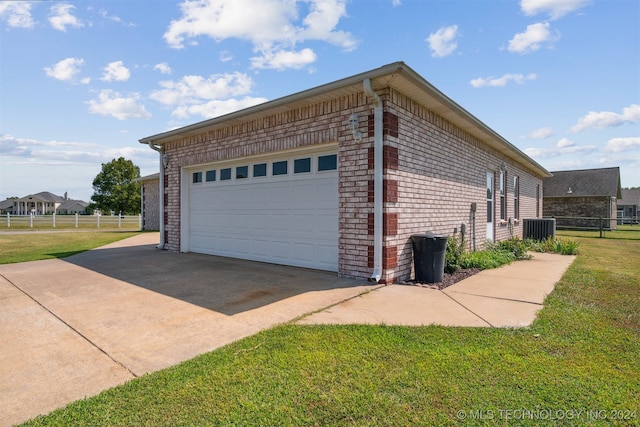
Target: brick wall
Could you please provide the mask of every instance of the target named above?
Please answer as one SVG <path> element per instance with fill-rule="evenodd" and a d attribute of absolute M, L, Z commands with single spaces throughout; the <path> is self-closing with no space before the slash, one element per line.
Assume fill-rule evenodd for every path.
<path fill-rule="evenodd" d="M 544 217 L 576 217 L 569 219 L 558 218 L 556 222 L 557 226 L 599 228 L 601 222 L 596 218 L 616 218 L 617 212 L 617 199 L 605 196 L 595 197 L 562 197 L 544 198 Z M 617 219 L 612 219 L 604 222 L 604 228 L 617 229 Z M 577 217 L 582 217 L 585 219 L 577 219 Z"/>
<path fill-rule="evenodd" d="M 147 180 L 142 183 L 143 226 L 143 230 L 159 230 L 159 179 L 154 179 L 152 180 Z"/>
<path fill-rule="evenodd" d="M 412 277 L 413 258 L 410 235 L 430 231 L 436 234 L 451 236 L 456 229 L 460 238 L 462 223 L 466 228 L 465 242 L 468 249 L 473 248 L 473 215 L 470 205 L 475 202 L 477 207 L 475 215 L 475 236 L 477 249 L 483 248 L 486 240 L 487 213 L 486 200 L 486 173 L 494 170 L 497 181 L 499 166 L 504 163 L 506 167 L 507 184 L 506 191 L 506 221 L 499 222 L 499 196 L 497 190 L 494 205 L 495 217 L 494 226 L 495 240 L 509 239 L 511 232 L 522 237 L 522 221 L 514 221 L 513 177 L 518 175 L 520 183 L 520 219 L 536 217 L 536 186 L 542 184 L 541 179 L 535 177 L 505 156 L 398 92 L 392 91 L 386 96 L 386 112 L 397 116 L 398 130 L 396 138 L 391 131 L 385 135 L 385 144 L 397 150 L 397 162 L 385 168 L 385 180 L 397 183 L 397 200 L 385 201 L 385 215 L 396 215 L 395 234 L 385 235 L 385 246 L 388 252 L 397 252 L 397 261 L 384 273 L 386 281 L 405 280 Z M 500 189 L 495 181 L 494 189 Z"/>

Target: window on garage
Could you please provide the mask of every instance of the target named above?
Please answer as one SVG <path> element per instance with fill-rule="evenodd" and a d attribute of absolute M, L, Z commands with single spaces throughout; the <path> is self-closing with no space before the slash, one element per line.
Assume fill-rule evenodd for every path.
<path fill-rule="evenodd" d="M 223 181 L 230 180 L 231 178 L 231 168 L 225 168 L 220 170 L 220 180 Z"/>
<path fill-rule="evenodd" d="M 284 160 L 286 161 L 281 161 L 273 162 L 272 165 L 272 174 L 273 176 L 282 175 L 286 175 L 288 172 L 288 161 Z"/>
<path fill-rule="evenodd" d="M 206 182 L 212 182 L 216 181 L 216 170 L 210 170 L 206 171 L 206 177 L 205 175 Z"/>
<path fill-rule="evenodd" d="M 238 166 L 240 167 L 236 167 L 236 179 L 244 179 L 248 178 L 248 166 Z"/>
<path fill-rule="evenodd" d="M 335 170 L 337 169 L 337 157 L 336 153 L 331 155 L 318 156 L 318 171 L 322 171 Z"/>
<path fill-rule="evenodd" d="M 192 182 L 195 183 L 201 183 L 202 181 L 202 172 L 194 172 L 192 176 Z"/>
<path fill-rule="evenodd" d="M 253 167 L 253 177 L 265 177 L 267 174 L 267 164 L 265 163 L 262 163 L 258 164 L 254 164 Z"/>
<path fill-rule="evenodd" d="M 294 172 L 295 174 L 302 173 L 307 173 L 311 171 L 311 158 L 304 158 L 302 159 L 296 159 L 294 162 Z"/>

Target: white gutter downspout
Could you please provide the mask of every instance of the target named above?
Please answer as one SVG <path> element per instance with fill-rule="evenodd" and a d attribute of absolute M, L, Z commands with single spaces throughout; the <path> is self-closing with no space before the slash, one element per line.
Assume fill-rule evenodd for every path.
<path fill-rule="evenodd" d="M 165 227 L 164 220 L 164 158 L 164 151 L 162 147 L 154 145 L 152 141 L 149 141 L 148 144 L 151 148 L 159 153 L 159 219 L 158 217 L 159 223 L 160 241 L 157 247 L 159 249 L 164 249 L 165 242 L 164 231 Z"/>
<path fill-rule="evenodd" d="M 382 100 L 373 89 L 369 78 L 363 81 L 363 86 L 365 94 L 373 99 L 374 107 L 374 234 L 373 238 L 374 254 L 374 266 L 372 274 L 368 281 L 378 283 L 382 275 L 383 224 L 383 107 Z"/>

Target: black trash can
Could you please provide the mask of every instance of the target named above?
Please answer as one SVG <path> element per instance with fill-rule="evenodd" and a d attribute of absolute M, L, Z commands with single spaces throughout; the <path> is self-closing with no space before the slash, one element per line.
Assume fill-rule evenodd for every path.
<path fill-rule="evenodd" d="M 432 233 L 426 233 L 411 236 L 414 258 L 414 262 L 416 281 L 420 283 L 434 283 L 443 281 L 447 240 L 447 236 L 439 236 Z"/>

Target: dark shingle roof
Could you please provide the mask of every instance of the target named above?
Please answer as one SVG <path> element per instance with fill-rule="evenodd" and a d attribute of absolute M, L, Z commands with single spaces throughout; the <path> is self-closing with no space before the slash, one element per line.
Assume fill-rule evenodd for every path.
<path fill-rule="evenodd" d="M 0 209 L 4 210 L 13 207 L 14 199 L 7 199 L 3 201 L 0 201 Z"/>
<path fill-rule="evenodd" d="M 77 206 L 81 206 L 83 209 L 87 207 L 88 203 L 81 200 L 66 200 L 57 208 L 60 210 L 69 210 L 67 209 L 73 208 Z"/>
<path fill-rule="evenodd" d="M 53 202 L 60 203 L 64 201 L 64 198 L 63 198 L 52 193 L 48 192 L 44 191 L 46 192 L 42 192 L 35 194 L 31 194 L 24 197 L 20 198 L 20 200 L 26 200 L 35 199 L 39 201 Z"/>
<path fill-rule="evenodd" d="M 618 201 L 618 205 L 636 205 L 634 206 L 640 205 L 640 189 L 622 189 L 622 197 Z"/>
<path fill-rule="evenodd" d="M 549 178 L 544 178 L 543 197 L 582 197 L 605 196 L 621 198 L 620 174 L 619 167 L 613 167 L 611 168 L 563 171 L 552 172 L 553 176 Z"/>

